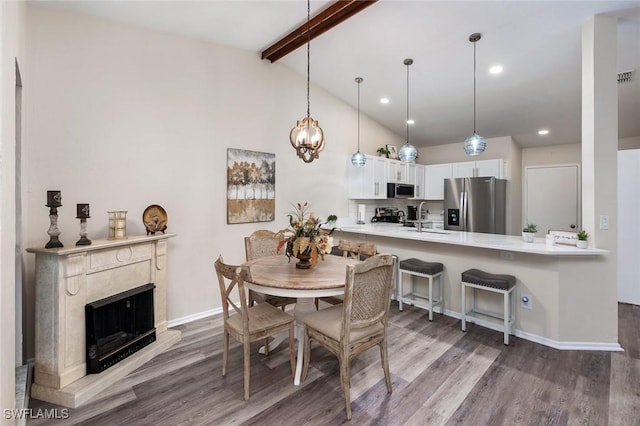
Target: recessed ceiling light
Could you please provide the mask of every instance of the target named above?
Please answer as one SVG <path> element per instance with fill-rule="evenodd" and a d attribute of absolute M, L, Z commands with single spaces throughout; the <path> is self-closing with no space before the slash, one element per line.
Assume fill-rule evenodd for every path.
<path fill-rule="evenodd" d="M 500 65 L 494 65 L 496 66 L 492 66 L 489 71 L 492 74 L 498 74 L 502 73 L 503 69 L 504 68 Z"/>
<path fill-rule="evenodd" d="M 549 134 L 549 130 L 545 129 L 542 129 L 538 131 L 538 134 L 541 135 L 545 135 Z"/>
<path fill-rule="evenodd" d="M 407 120 L 407 124 L 412 125 L 416 122 L 412 119 L 408 119 L 410 120 Z"/>
<path fill-rule="evenodd" d="M 388 104 L 390 102 L 389 98 L 384 97 L 380 99 L 380 103 L 383 104 Z"/>

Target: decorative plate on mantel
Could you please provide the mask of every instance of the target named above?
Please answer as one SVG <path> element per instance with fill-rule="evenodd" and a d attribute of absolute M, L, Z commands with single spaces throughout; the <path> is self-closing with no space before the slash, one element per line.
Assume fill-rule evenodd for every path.
<path fill-rule="evenodd" d="M 167 224 L 168 220 L 166 212 L 161 206 L 153 204 L 147 207 L 144 211 L 142 218 L 144 224 L 148 235 L 150 234 L 153 235 L 157 232 L 161 232 L 164 233 L 167 228 Z"/>

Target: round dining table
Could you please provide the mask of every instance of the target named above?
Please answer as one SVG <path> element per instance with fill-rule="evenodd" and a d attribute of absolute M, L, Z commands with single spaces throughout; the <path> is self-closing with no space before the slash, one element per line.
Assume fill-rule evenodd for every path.
<path fill-rule="evenodd" d="M 310 269 L 296 269 L 297 258 L 290 259 L 283 255 L 263 257 L 243 263 L 243 266 L 249 266 L 251 278 L 245 285 L 250 289 L 265 294 L 284 297 L 291 297 L 297 299 L 294 310 L 294 316 L 296 320 L 297 358 L 294 384 L 299 386 L 302 367 L 304 343 L 304 318 L 305 314 L 316 310 L 314 299 L 320 297 L 343 295 L 346 277 L 346 266 L 358 263 L 357 259 L 332 255 L 325 255 L 323 260 L 319 259 L 317 265 Z M 287 337 L 283 334 L 275 339 L 270 345 L 277 346 Z M 263 347 L 260 353 L 264 353 Z"/>

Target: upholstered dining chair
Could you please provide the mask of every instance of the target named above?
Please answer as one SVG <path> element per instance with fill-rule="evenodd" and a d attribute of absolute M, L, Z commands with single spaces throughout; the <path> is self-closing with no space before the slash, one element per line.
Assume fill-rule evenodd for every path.
<path fill-rule="evenodd" d="M 332 251 L 334 253 L 339 255 L 340 254 L 345 257 L 350 257 L 355 259 L 364 260 L 376 254 L 377 249 L 374 243 L 367 243 L 349 240 L 339 240 L 337 249 Z M 343 303 L 343 296 L 330 296 L 320 298 L 321 301 L 334 305 Z"/>
<path fill-rule="evenodd" d="M 278 255 L 284 255 L 284 246 L 278 251 L 279 239 L 275 237 L 275 233 L 269 230 L 257 230 L 249 236 L 244 238 L 246 260 L 248 261 L 267 256 Z M 265 302 L 284 310 L 287 305 L 296 303 L 296 298 L 291 298 L 268 295 L 249 290 L 249 303 L 251 307 L 256 302 L 261 303 Z"/>
<path fill-rule="evenodd" d="M 259 303 L 252 307 L 248 307 L 246 290 L 244 282 L 250 280 L 250 269 L 246 267 L 226 265 L 221 255 L 215 262 L 215 268 L 220 288 L 223 312 L 224 326 L 222 373 L 223 377 L 226 376 L 230 335 L 243 345 L 244 371 L 244 401 L 249 400 L 250 392 L 250 343 L 260 340 L 264 340 L 266 354 L 268 354 L 268 337 L 284 332 L 289 331 L 289 354 L 292 377 L 295 372 L 294 337 L 294 317 L 267 303 Z"/>
<path fill-rule="evenodd" d="M 306 380 L 310 359 L 310 343 L 312 339 L 338 357 L 340 368 L 341 385 L 344 395 L 347 419 L 351 420 L 350 379 L 350 369 L 351 359 L 376 345 L 380 347 L 381 361 L 388 392 L 392 392 L 387 349 L 387 329 L 392 290 L 393 274 L 396 258 L 389 254 L 377 254 L 363 262 L 347 266 L 344 303 L 309 314 L 304 319 L 305 328 L 304 365 L 301 378 Z"/>

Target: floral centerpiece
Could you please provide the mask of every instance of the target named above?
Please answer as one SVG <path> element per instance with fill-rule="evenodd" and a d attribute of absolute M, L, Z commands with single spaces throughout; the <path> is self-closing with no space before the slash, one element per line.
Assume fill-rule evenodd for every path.
<path fill-rule="evenodd" d="M 295 257 L 301 260 L 296 265 L 297 268 L 308 269 L 316 266 L 318 259 L 324 260 L 324 255 L 330 252 L 333 244 L 333 239 L 331 236 L 335 228 L 329 230 L 320 228 L 329 221 L 323 221 L 311 212 L 309 212 L 309 206 L 306 202 L 303 204 L 297 203 L 294 207 L 294 211 L 288 214 L 289 220 L 289 227 L 278 232 L 276 236 L 281 238 L 278 248 L 279 250 L 286 244 L 285 254 L 290 258 Z"/>

